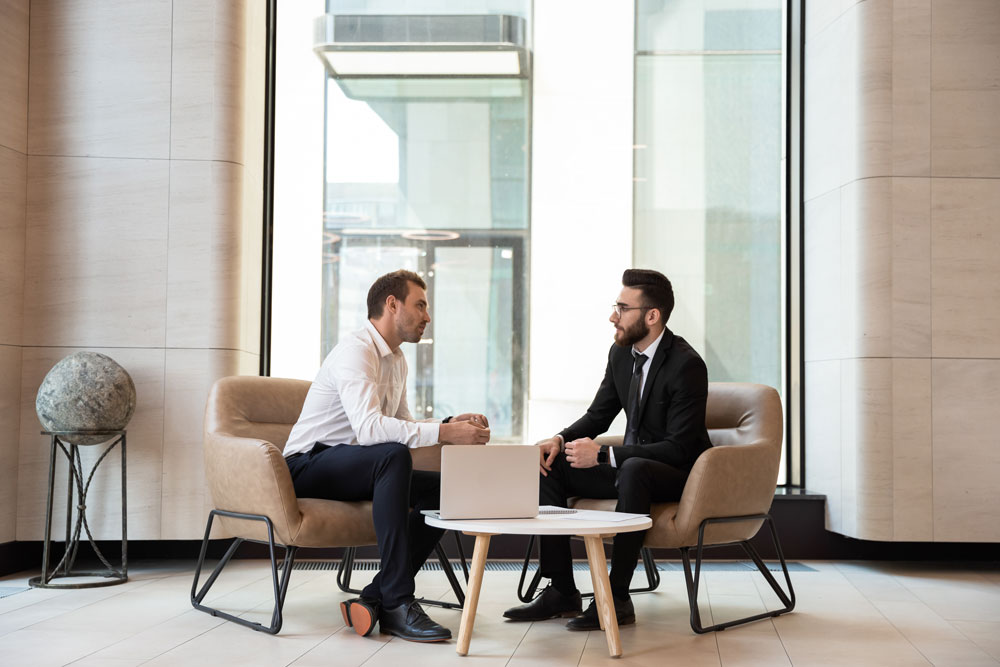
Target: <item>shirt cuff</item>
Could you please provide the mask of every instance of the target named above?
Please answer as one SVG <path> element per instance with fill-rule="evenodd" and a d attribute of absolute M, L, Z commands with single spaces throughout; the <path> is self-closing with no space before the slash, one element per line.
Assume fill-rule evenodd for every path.
<path fill-rule="evenodd" d="M 614 452 L 614 447 L 609 446 L 608 449 L 609 459 L 609 463 L 613 468 L 617 468 Z"/>
<path fill-rule="evenodd" d="M 554 438 L 558 439 L 560 448 L 561 451 L 565 449 L 565 441 L 564 437 L 560 434 L 555 434 Z"/>
<path fill-rule="evenodd" d="M 434 422 L 431 423 L 421 422 L 416 424 L 419 435 L 419 440 L 414 447 L 422 447 L 434 445 L 440 442 L 440 423 Z"/>

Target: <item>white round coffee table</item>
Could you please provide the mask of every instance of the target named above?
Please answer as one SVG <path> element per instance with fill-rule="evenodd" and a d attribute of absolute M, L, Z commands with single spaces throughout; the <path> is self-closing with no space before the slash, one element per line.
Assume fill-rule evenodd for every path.
<path fill-rule="evenodd" d="M 505 534 L 578 536 L 584 539 L 602 628 L 605 632 L 610 655 L 619 658 L 622 652 L 616 615 L 613 606 L 606 560 L 602 540 L 618 533 L 645 530 L 651 527 L 651 519 L 647 517 L 633 518 L 618 522 L 568 519 L 563 515 L 543 515 L 530 519 L 442 520 L 429 511 L 424 511 L 426 523 L 442 529 L 460 531 L 476 538 L 468 585 L 456 650 L 461 656 L 468 653 L 491 535 Z"/>

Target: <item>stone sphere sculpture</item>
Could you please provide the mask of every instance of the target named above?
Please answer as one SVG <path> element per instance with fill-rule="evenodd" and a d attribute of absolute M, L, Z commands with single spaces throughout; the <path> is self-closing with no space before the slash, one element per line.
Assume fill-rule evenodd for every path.
<path fill-rule="evenodd" d="M 44 429 L 48 431 L 105 430 L 123 430 L 134 413 L 136 402 L 135 385 L 126 370 L 108 356 L 96 352 L 84 351 L 75 353 L 59 361 L 46 375 L 36 395 L 36 413 Z M 59 436 L 63 441 L 78 445 L 93 445 L 109 440 L 109 436 Z"/>

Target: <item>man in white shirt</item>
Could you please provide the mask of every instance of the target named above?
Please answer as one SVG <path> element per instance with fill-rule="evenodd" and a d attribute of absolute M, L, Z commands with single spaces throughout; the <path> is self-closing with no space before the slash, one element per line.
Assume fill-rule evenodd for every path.
<path fill-rule="evenodd" d="M 621 291 L 609 320 L 616 328 L 604 378 L 587 413 L 557 435 L 538 443 L 541 469 L 540 504 L 565 506 L 569 497 L 617 498 L 617 511 L 648 514 L 653 502 L 679 501 L 689 472 L 699 454 L 711 446 L 705 423 L 708 383 L 706 365 L 695 349 L 665 326 L 674 306 L 673 286 L 661 272 L 632 268 L 623 273 Z M 594 603 L 581 615 L 581 596 L 574 583 L 568 536 L 541 536 L 539 552 L 539 571 L 552 582 L 533 602 L 509 609 L 503 615 L 515 621 L 535 621 L 561 616 L 576 616 L 566 624 L 570 630 L 594 630 L 600 627 Z M 642 547 L 645 531 L 618 534 L 614 539 L 610 583 L 619 626 L 636 622 L 628 588 Z M 605 432 L 623 408 L 628 421 L 622 447 L 599 446 L 592 438 Z"/>
<path fill-rule="evenodd" d="M 297 496 L 348 501 L 373 500 L 373 515 L 381 562 L 380 571 L 358 598 L 341 604 L 345 620 L 359 635 L 368 635 L 378 620 L 381 631 L 412 641 L 442 641 L 451 638 L 450 631 L 431 620 L 414 599 L 414 577 L 444 532 L 426 525 L 419 511 L 438 508 L 440 489 L 439 472 L 413 471 L 409 448 L 446 444 L 485 444 L 491 435 L 485 415 L 469 413 L 440 420 L 414 421 L 406 402 L 407 363 L 400 347 L 403 342 L 418 343 L 430 319 L 425 282 L 414 272 L 399 270 L 378 278 L 368 292 L 368 318 L 364 327 L 341 340 L 325 359 L 307 395 L 300 417 L 290 433 L 284 451 Z"/>

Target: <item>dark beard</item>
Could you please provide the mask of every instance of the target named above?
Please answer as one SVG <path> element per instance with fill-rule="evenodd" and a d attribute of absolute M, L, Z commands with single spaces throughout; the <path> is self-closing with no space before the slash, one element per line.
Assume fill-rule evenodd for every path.
<path fill-rule="evenodd" d="M 623 330 L 621 340 L 616 337 L 615 344 L 620 347 L 627 348 L 631 347 L 648 335 L 650 330 L 644 319 L 640 319 L 632 326 Z"/>

